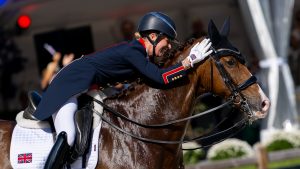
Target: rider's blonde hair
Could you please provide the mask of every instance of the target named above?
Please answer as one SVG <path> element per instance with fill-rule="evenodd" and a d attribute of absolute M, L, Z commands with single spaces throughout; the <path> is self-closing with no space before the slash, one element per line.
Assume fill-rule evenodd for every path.
<path fill-rule="evenodd" d="M 141 36 L 139 32 L 135 32 L 134 35 L 136 39 L 142 38 L 141 37 Z"/>

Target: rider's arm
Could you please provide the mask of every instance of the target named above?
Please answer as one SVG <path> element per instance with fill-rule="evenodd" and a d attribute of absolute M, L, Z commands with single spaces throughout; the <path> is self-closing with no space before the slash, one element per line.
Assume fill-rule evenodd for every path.
<path fill-rule="evenodd" d="M 186 72 L 184 66 L 180 63 L 174 65 L 167 68 L 159 69 L 156 65 L 151 62 L 140 53 L 136 52 L 138 53 L 132 53 L 130 56 L 126 57 L 127 61 L 142 74 L 152 80 L 160 84 L 167 84 L 182 78 L 182 77 L 186 76 Z"/>

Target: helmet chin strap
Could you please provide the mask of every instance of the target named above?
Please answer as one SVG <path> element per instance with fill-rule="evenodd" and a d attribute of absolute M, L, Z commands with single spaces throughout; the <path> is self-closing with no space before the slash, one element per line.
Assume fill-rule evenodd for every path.
<path fill-rule="evenodd" d="M 153 52 L 152 57 L 149 57 L 150 61 L 153 62 L 154 58 L 155 57 L 156 57 L 155 49 L 158 43 L 162 40 L 162 35 L 164 34 L 160 33 L 156 35 L 158 36 L 157 37 L 155 41 L 151 40 L 150 36 L 148 35 L 147 37 L 148 41 L 152 44 L 153 48 Z"/>

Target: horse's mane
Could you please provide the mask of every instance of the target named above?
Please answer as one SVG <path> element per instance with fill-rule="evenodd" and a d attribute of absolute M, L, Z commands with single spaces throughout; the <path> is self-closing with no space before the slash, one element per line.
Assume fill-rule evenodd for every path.
<path fill-rule="evenodd" d="M 161 56 L 163 63 L 163 65 L 159 64 L 161 63 L 156 63 L 156 62 L 154 63 L 162 67 L 166 65 L 165 64 L 166 62 L 171 60 L 175 57 L 178 52 L 182 52 L 183 51 L 188 47 L 192 45 L 196 39 L 194 38 L 192 38 L 184 42 L 176 41 L 178 40 L 171 41 L 171 45 L 172 47 L 171 49 L 166 51 L 166 53 L 165 51 L 162 58 Z M 158 58 L 160 58 L 159 56 Z"/>
<path fill-rule="evenodd" d="M 153 60 L 155 64 L 159 66 L 160 67 L 164 67 L 170 63 L 171 63 L 177 54 L 182 52 L 187 48 L 191 46 L 195 41 L 196 40 L 195 38 L 191 38 L 184 42 L 182 42 L 175 40 L 170 42 L 172 47 L 171 49 L 164 51 L 164 53 L 162 57 L 155 57 L 157 58 L 162 58 Z M 139 77 L 132 80 L 129 82 L 123 82 L 125 83 L 129 83 L 129 87 L 121 90 L 116 94 L 108 97 L 106 98 L 110 100 L 123 97 L 129 95 L 134 91 L 137 86 L 144 84 L 143 79 Z"/>

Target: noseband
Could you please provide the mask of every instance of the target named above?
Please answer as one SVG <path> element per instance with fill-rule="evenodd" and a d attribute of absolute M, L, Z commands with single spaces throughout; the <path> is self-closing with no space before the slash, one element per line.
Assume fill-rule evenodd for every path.
<path fill-rule="evenodd" d="M 210 56 L 215 64 L 224 82 L 231 92 L 230 96 L 226 102 L 216 107 L 198 114 L 190 116 L 186 118 L 175 120 L 160 124 L 156 124 L 148 125 L 137 122 L 114 110 L 102 102 L 93 98 L 94 101 L 99 104 L 105 109 L 117 117 L 142 127 L 147 128 L 161 128 L 175 124 L 180 122 L 187 121 L 192 119 L 197 118 L 222 108 L 228 105 L 239 104 L 243 112 L 247 113 L 248 117 L 247 118 L 243 118 L 232 126 L 226 129 L 219 132 L 208 135 L 197 137 L 187 140 L 168 141 L 164 140 L 159 140 L 147 138 L 136 135 L 121 128 L 116 125 L 109 120 L 100 113 L 95 110 L 93 111 L 97 114 L 107 123 L 112 127 L 117 130 L 125 134 L 137 139 L 141 141 L 159 144 L 180 144 L 192 141 L 197 141 L 206 145 L 197 148 L 207 147 L 214 144 L 232 136 L 245 127 L 247 123 L 253 121 L 255 116 L 251 112 L 250 108 L 247 102 L 247 100 L 241 92 L 256 82 L 257 80 L 255 76 L 251 76 L 249 79 L 238 85 L 235 84 L 232 78 L 226 70 L 220 60 L 221 57 L 226 56 L 233 56 L 237 59 L 244 64 L 243 56 L 238 52 L 228 49 L 219 49 L 217 50 L 213 49 L 214 53 Z M 211 86 L 213 86 L 213 66 L 211 66 Z M 216 141 L 210 141 L 221 137 L 223 139 Z"/>
<path fill-rule="evenodd" d="M 247 113 L 249 122 L 252 123 L 255 119 L 255 115 L 251 110 L 247 101 L 247 100 L 241 92 L 243 90 L 244 90 L 253 84 L 257 82 L 257 78 L 253 75 L 248 79 L 242 83 L 236 86 L 232 78 L 226 70 L 220 60 L 222 57 L 227 56 L 232 56 L 236 58 L 240 63 L 244 64 L 245 62 L 243 57 L 240 52 L 235 51 L 230 49 L 223 48 L 215 50 L 213 47 L 211 47 L 213 51 L 213 55 L 210 56 L 215 64 L 224 82 L 230 91 L 231 93 L 229 100 L 232 100 L 234 105 L 239 105 L 241 110 L 245 113 Z M 211 65 L 211 89 L 213 85 L 213 72 L 212 63 Z"/>

